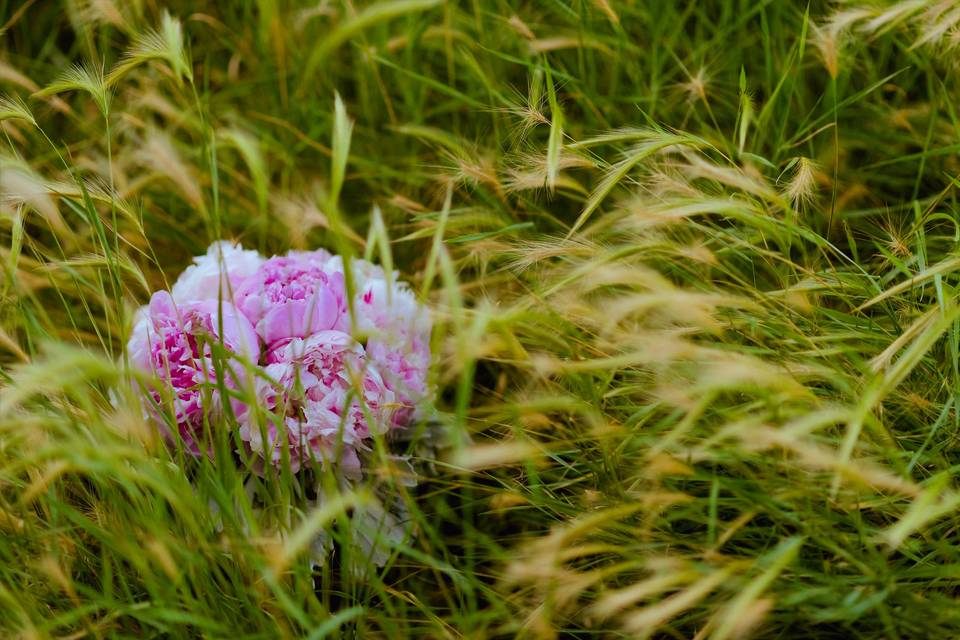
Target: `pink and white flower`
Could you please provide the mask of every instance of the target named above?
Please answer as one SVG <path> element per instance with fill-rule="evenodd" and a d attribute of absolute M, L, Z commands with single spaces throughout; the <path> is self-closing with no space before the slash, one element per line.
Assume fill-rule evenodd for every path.
<path fill-rule="evenodd" d="M 405 285 L 393 279 L 375 277 L 363 281 L 354 300 L 355 323 L 359 332 L 367 336 L 366 349 L 368 357 L 381 373 L 388 389 L 394 392 L 402 409 L 394 413 L 394 423 L 403 427 L 421 416 L 423 405 L 430 395 L 428 376 L 430 361 L 430 340 L 432 321 L 427 309 L 417 301 L 412 291 Z"/>
<path fill-rule="evenodd" d="M 247 316 L 254 325 L 258 334 L 268 346 L 287 338 L 304 338 L 314 333 L 333 328 L 340 319 L 343 294 L 343 273 L 328 273 L 316 259 L 302 254 L 296 254 L 282 257 L 276 256 L 265 261 L 251 277 L 247 278 L 235 292 L 234 301 L 239 309 Z"/>
<path fill-rule="evenodd" d="M 260 462 L 253 467 L 260 470 L 268 465 L 280 468 L 285 454 L 288 458 L 291 472 L 296 473 L 305 465 L 315 462 L 323 466 L 336 463 L 340 471 L 350 476 L 359 474 L 360 464 L 355 448 L 356 442 L 350 433 L 341 427 L 342 422 L 339 418 L 277 383 L 271 378 L 284 376 L 283 365 L 272 365 L 265 368 L 266 378 L 257 379 L 256 386 L 260 408 L 246 407 L 238 416 L 240 424 L 239 435 L 249 451 L 259 456 Z"/>
<path fill-rule="evenodd" d="M 153 295 L 149 305 L 138 310 L 133 331 L 127 347 L 131 364 L 141 370 L 154 374 L 168 386 L 177 428 L 188 450 L 195 455 L 200 455 L 201 430 L 205 421 L 212 423 L 223 405 L 216 387 L 216 373 L 213 361 L 213 345 L 218 342 L 227 352 L 254 362 L 259 354 L 259 341 L 250 323 L 231 303 L 209 299 L 177 305 L 169 292 L 159 291 Z M 225 385 L 236 388 L 243 376 L 243 365 L 225 362 L 224 366 L 229 372 Z M 150 389 L 146 397 L 152 413 L 163 411 L 164 395 L 157 389 Z"/>
<path fill-rule="evenodd" d="M 394 398 L 375 369 L 367 363 L 364 348 L 347 334 L 329 330 L 316 333 L 305 339 L 293 338 L 281 341 L 266 352 L 264 372 L 269 381 L 259 384 L 262 406 L 274 414 L 265 425 L 257 424 L 255 412 L 246 412 L 241 418 L 240 436 L 252 450 L 276 466 L 282 462 L 282 447 L 286 446 L 290 452 L 291 469 L 296 470 L 309 459 L 322 463 L 336 462 L 349 467 L 355 455 L 355 449 L 375 432 L 381 432 L 391 424 L 391 414 L 395 407 Z M 282 418 L 286 433 L 282 434 L 276 417 Z"/>
<path fill-rule="evenodd" d="M 395 395 L 398 408 L 393 415 L 394 426 L 404 427 L 423 417 L 425 403 L 431 395 L 428 379 L 430 360 L 430 346 L 426 335 L 412 335 L 407 342 L 399 346 L 381 338 L 371 338 L 367 344 L 367 356 L 381 372 L 386 388 Z"/>

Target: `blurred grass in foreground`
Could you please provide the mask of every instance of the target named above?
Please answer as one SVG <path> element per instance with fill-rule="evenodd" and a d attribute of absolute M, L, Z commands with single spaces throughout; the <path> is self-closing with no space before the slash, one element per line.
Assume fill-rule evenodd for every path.
<path fill-rule="evenodd" d="M 939 638 L 960 635 L 957 455 L 960 328 L 956 55 L 960 14 L 950 3 L 848 4 L 724 1 L 710 3 L 544 2 L 179 2 L 75 0 L 0 4 L 0 554 L 0 630 L 15 637 L 378 637 Z M 351 495 L 281 538 L 246 529 L 244 476 L 229 464 L 177 466 L 124 394 L 119 362 L 133 309 L 221 236 L 267 252 L 324 245 L 393 261 L 435 305 L 439 318 L 436 373 L 448 442 L 434 473 L 406 498 L 419 533 L 383 570 L 360 578 L 341 556 L 314 577 L 302 557 L 311 526 L 346 536 Z M 286 484 L 263 482 L 260 497 L 282 524 L 308 505 Z M 336 114 L 335 93 L 354 124 Z"/>

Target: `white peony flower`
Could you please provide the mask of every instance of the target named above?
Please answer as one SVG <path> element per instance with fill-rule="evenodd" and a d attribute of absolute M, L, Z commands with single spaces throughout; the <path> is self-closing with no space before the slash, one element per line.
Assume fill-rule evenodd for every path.
<path fill-rule="evenodd" d="M 256 250 L 244 250 L 241 245 L 225 241 L 217 241 L 210 245 L 205 255 L 194 257 L 194 264 L 188 267 L 178 278 L 171 290 L 174 301 L 180 303 L 221 298 L 228 301 L 232 299 L 233 292 L 250 276 L 256 272 L 265 260 Z"/>

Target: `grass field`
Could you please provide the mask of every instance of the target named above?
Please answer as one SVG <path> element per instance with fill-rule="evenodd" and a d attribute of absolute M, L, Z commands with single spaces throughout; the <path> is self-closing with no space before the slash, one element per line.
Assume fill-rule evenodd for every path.
<path fill-rule="evenodd" d="M 960 304 L 960 141 L 960 10 L 951 1 L 857 2 L 551 0 L 243 1 L 0 0 L 0 636 L 16 638 L 513 638 L 947 638 L 960 636 Z M 386 567 L 356 571 L 342 553 L 314 574 L 305 558 L 312 536 L 323 530 L 341 541 L 351 534 L 350 506 L 368 494 L 350 493 L 318 510 L 287 482 L 259 482 L 255 501 L 243 491 L 249 475 L 228 460 L 187 460 L 167 449 L 140 415 L 121 364 L 134 310 L 220 237 L 269 253 L 322 246 L 394 264 L 433 308 L 437 421 L 417 488 L 396 487 L 411 513 L 416 536 L 392 547 Z M 259 531 L 246 517 L 256 501 L 280 529 Z"/>

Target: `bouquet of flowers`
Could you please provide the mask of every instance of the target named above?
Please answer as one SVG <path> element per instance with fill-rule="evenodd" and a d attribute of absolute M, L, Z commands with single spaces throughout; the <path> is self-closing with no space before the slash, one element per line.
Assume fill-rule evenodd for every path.
<path fill-rule="evenodd" d="M 153 375 L 139 389 L 145 413 L 167 439 L 194 456 L 213 456 L 216 429 L 235 428 L 228 440 L 255 475 L 288 470 L 297 479 L 322 472 L 334 477 L 340 487 L 363 479 L 378 437 L 388 442 L 411 437 L 411 426 L 424 420 L 432 403 L 429 381 L 431 316 L 397 275 L 364 260 L 345 260 L 326 251 L 294 252 L 269 258 L 226 241 L 217 242 L 182 273 L 169 291 L 158 291 L 136 315 L 127 350 L 130 366 Z M 361 537 L 357 545 L 378 565 L 388 557 L 383 547 L 373 542 L 384 534 L 391 538 L 405 535 L 402 504 L 395 497 L 353 516 Z M 329 551 L 330 540 L 323 536 L 314 546 L 318 560 Z M 322 502 L 330 489 L 317 482 L 310 493 Z M 405 481 L 415 482 L 411 470 Z"/>

